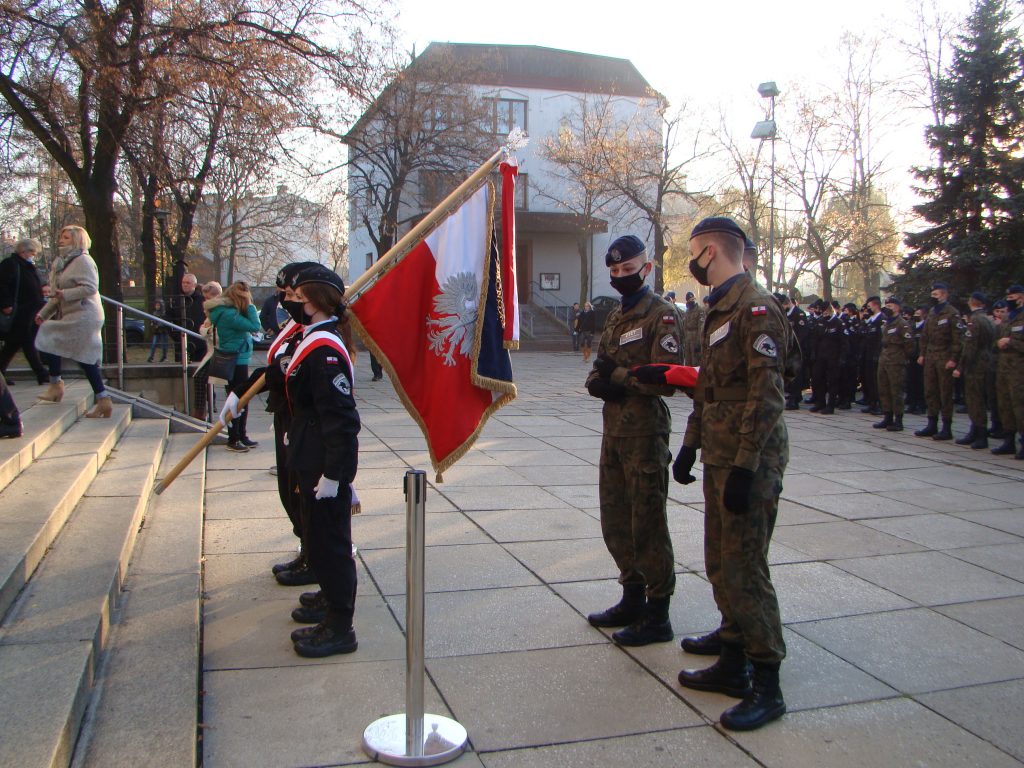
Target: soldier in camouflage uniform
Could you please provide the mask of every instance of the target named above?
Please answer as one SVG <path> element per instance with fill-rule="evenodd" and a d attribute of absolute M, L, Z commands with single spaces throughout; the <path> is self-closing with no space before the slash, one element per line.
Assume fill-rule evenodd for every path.
<path fill-rule="evenodd" d="M 913 434 L 920 437 L 931 437 L 936 440 L 948 440 L 953 438 L 951 428 L 953 409 L 953 381 L 952 372 L 956 367 L 960 349 L 959 313 L 950 304 L 948 286 L 944 283 L 934 283 L 931 292 L 932 308 L 927 316 L 922 330 L 918 363 L 924 367 L 924 386 L 928 420 L 926 426 Z M 941 412 L 943 424 L 940 432 L 937 423 Z"/>
<path fill-rule="evenodd" d="M 696 301 L 693 293 L 689 292 L 686 295 L 686 310 L 683 321 L 684 359 L 686 366 L 700 366 L 701 333 L 704 319 L 704 310 Z"/>
<path fill-rule="evenodd" d="M 671 416 L 661 397 L 673 395 L 673 387 L 644 385 L 628 375 L 631 367 L 655 362 L 674 364 L 682 363 L 680 337 L 682 318 L 677 308 L 642 284 L 651 267 L 643 242 L 631 235 L 614 240 L 606 256 L 613 287 L 622 294 L 622 303 L 608 315 L 599 345 L 598 355 L 585 383 L 590 394 L 603 400 L 603 434 L 599 470 L 600 509 L 603 538 L 617 566 L 624 594 L 618 604 L 587 618 L 596 627 L 625 627 L 611 635 L 616 643 L 633 646 L 673 640 L 668 611 L 675 584 L 674 559 L 666 512 Z"/>
<path fill-rule="evenodd" d="M 718 632 L 722 651 L 717 663 L 703 670 L 681 670 L 679 680 L 684 687 L 721 692 L 744 700 L 721 715 L 721 725 L 734 730 L 752 730 L 782 716 L 786 709 L 779 683 L 779 669 L 786 652 L 776 595 L 770 579 L 767 556 L 788 456 L 788 436 L 783 418 L 786 357 L 792 330 L 775 300 L 743 271 L 741 264 L 744 233 L 730 218 L 714 217 L 702 220 L 692 232 L 690 270 L 702 285 L 715 285 L 702 336 L 702 366 L 694 394 L 694 406 L 672 474 L 681 482 L 693 482 L 690 472 L 701 449 L 705 506 L 705 568 L 723 620 Z M 746 662 L 753 664 L 752 679 Z"/>
<path fill-rule="evenodd" d="M 889 297 L 882 311 L 886 321 L 882 328 L 880 353 L 877 365 L 877 388 L 884 419 L 872 426 L 877 429 L 885 429 L 889 431 L 903 431 L 903 420 L 907 362 L 914 352 L 915 342 L 910 325 L 902 315 L 901 301 L 894 297 Z"/>
<path fill-rule="evenodd" d="M 974 449 L 988 448 L 988 399 L 987 386 L 993 363 L 995 328 L 985 311 L 989 302 L 984 294 L 975 291 L 969 299 L 970 315 L 963 336 L 963 341 L 957 367 L 953 372 L 954 378 L 963 378 L 965 398 L 971 423 L 970 428 L 965 436 L 955 441 L 959 445 L 967 445 Z"/>
<path fill-rule="evenodd" d="M 1020 434 L 1020 446 L 1015 455 L 1017 460 L 1024 460 L 1024 286 L 1016 284 L 1009 288 L 1007 299 L 1009 310 L 1005 320 L 999 325 L 999 337 L 996 344 L 998 350 L 997 389 L 1000 416 L 1006 437 L 1002 445 L 992 450 L 995 455 L 1006 455 L 1014 453 L 1015 432 Z"/>

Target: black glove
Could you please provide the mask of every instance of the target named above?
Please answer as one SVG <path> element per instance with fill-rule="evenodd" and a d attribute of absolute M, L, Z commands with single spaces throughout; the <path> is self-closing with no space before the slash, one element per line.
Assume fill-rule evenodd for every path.
<path fill-rule="evenodd" d="M 607 402 L 613 402 L 618 401 L 624 398 L 626 393 L 625 388 L 620 385 L 613 384 L 607 380 L 598 378 L 591 381 L 587 384 L 587 389 L 591 396 L 601 399 Z"/>
<path fill-rule="evenodd" d="M 726 481 L 724 491 L 724 504 L 726 509 L 735 514 L 746 514 L 750 508 L 752 487 L 754 476 L 753 471 L 737 466 L 732 466 Z"/>
<path fill-rule="evenodd" d="M 696 478 L 690 472 L 696 461 L 697 454 L 695 448 L 682 445 L 672 465 L 672 470 L 673 478 L 679 483 L 685 485 L 692 483 Z"/>
<path fill-rule="evenodd" d="M 640 366 L 630 370 L 629 375 L 634 376 L 641 383 L 648 385 L 666 385 L 666 372 L 669 370 L 669 366 L 664 364 L 649 364 Z"/>
<path fill-rule="evenodd" d="M 602 379 L 606 380 L 610 379 L 612 373 L 618 366 L 616 362 L 610 358 L 604 355 L 599 355 L 595 360 L 594 365 L 594 369 Z"/>

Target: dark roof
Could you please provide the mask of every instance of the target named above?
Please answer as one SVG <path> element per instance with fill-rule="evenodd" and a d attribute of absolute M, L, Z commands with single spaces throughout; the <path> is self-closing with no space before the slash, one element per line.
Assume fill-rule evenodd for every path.
<path fill-rule="evenodd" d="M 418 58 L 428 62 L 432 57 L 447 53 L 457 59 L 462 58 L 473 65 L 477 85 L 486 85 L 573 91 L 637 97 L 660 97 L 629 60 L 536 46 L 519 45 L 446 43 L 431 42 Z"/>

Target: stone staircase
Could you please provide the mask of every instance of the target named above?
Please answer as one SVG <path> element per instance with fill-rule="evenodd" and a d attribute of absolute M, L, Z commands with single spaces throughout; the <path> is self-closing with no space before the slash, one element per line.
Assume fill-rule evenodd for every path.
<path fill-rule="evenodd" d="M 69 382 L 63 403 L 33 403 L 41 388 L 20 385 L 12 391 L 22 411 L 26 435 L 0 444 L 0 768 L 51 768 L 55 766 L 196 765 L 196 753 L 202 517 L 204 459 L 201 455 L 172 487 L 159 497 L 151 495 L 158 474 L 166 472 L 195 441 L 195 434 L 170 432 L 167 419 L 133 418 L 131 407 L 115 404 L 113 418 L 88 420 L 82 416 L 93 400 L 87 383 Z"/>
<path fill-rule="evenodd" d="M 531 303 L 519 306 L 523 320 L 520 344 L 520 349 L 524 351 L 549 351 L 572 352 L 572 344 L 571 335 L 566 324 L 560 320 L 548 309 L 539 305 Z M 527 332 L 527 327 L 533 332 Z"/>

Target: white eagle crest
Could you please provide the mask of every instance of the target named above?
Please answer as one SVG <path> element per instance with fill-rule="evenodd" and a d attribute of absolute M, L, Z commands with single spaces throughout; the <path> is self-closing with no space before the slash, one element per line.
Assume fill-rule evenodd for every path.
<path fill-rule="evenodd" d="M 462 272 L 450 276 L 442 287 L 442 291 L 434 300 L 434 317 L 427 317 L 428 334 L 431 350 L 436 354 L 443 357 L 445 366 L 454 366 L 456 362 L 454 356 L 457 353 L 467 357 L 471 354 L 477 317 L 478 287 L 475 274 L 468 272 Z"/>

